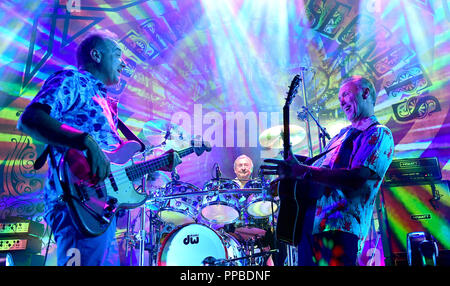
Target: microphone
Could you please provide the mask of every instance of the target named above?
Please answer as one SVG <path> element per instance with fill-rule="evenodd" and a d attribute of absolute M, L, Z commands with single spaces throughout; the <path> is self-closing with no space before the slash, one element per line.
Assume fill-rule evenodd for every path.
<path fill-rule="evenodd" d="M 216 179 L 220 179 L 221 175 L 220 167 L 218 163 L 216 163 L 216 171 L 215 169 L 216 173 Z"/>

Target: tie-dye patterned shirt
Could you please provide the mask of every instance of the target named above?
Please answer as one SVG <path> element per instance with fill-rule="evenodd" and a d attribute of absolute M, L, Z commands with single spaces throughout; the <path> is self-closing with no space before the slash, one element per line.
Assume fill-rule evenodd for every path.
<path fill-rule="evenodd" d="M 107 97 L 105 85 L 90 73 L 83 70 L 61 70 L 51 75 L 46 81 L 41 89 L 31 103 L 40 103 L 50 107 L 50 116 L 62 123 L 88 133 L 92 136 L 103 150 L 113 150 L 118 147 L 121 142 L 117 129 L 117 102 Z M 46 204 L 46 208 L 49 209 L 56 203 L 59 195 L 62 195 L 56 190 L 52 177 L 51 168 L 49 168 L 48 177 L 44 189 L 44 196 Z M 61 147 L 55 147 L 54 155 L 56 162 L 59 162 L 65 149 Z"/>
<path fill-rule="evenodd" d="M 350 126 L 342 129 L 340 133 L 330 140 L 325 150 L 336 147 L 313 164 L 315 166 L 329 168 L 344 168 L 351 169 L 361 167 L 367 167 L 373 171 L 378 175 L 379 179 L 368 179 L 357 193 L 357 194 L 351 197 L 345 195 L 343 191 L 337 188 L 325 186 L 323 195 L 318 199 L 317 203 L 313 230 L 313 234 L 334 230 L 344 231 L 355 234 L 359 240 L 359 248 L 360 252 L 370 227 L 372 215 L 377 193 L 381 185 L 385 174 L 393 159 L 394 147 L 393 139 L 391 131 L 385 126 L 378 124 L 375 115 L 366 119 L 362 126 L 362 132 Z M 344 141 L 354 132 L 356 132 L 350 140 Z"/>

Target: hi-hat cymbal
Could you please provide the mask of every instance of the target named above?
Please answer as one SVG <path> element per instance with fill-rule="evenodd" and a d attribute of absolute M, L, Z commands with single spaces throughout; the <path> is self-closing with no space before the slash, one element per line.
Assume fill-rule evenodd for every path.
<path fill-rule="evenodd" d="M 185 148 L 190 146 L 191 137 L 183 128 L 177 125 L 172 123 L 165 120 L 152 120 L 145 123 L 143 129 L 143 133 L 149 144 L 153 147 L 160 147 L 166 149 L 166 150 L 171 149 L 177 150 Z"/>
<path fill-rule="evenodd" d="M 261 146 L 267 148 L 283 148 L 283 139 L 284 125 L 278 125 L 265 130 L 260 134 L 259 139 Z M 306 136 L 306 132 L 302 127 L 295 125 L 289 125 L 290 137 L 291 145 L 295 145 L 301 142 Z"/>

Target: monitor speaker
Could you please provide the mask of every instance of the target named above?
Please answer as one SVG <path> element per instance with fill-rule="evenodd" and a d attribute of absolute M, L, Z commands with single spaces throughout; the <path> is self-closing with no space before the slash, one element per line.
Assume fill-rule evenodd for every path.
<path fill-rule="evenodd" d="M 448 256 L 450 249 L 450 194 L 448 181 L 429 181 L 431 182 L 392 184 L 384 184 L 381 189 L 380 197 L 377 203 L 377 207 L 380 230 L 382 234 L 383 249 L 386 265 L 408 265 L 407 260 L 407 238 L 409 233 L 418 232 L 423 232 L 431 234 L 435 239 L 439 250 L 440 256 L 437 260 L 437 265 L 449 265 Z"/>

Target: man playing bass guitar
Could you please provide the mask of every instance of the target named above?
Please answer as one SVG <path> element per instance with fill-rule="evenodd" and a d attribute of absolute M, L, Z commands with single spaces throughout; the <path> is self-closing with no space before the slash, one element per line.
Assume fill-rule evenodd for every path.
<path fill-rule="evenodd" d="M 361 250 L 370 227 L 374 204 L 385 174 L 393 158 L 394 146 L 392 133 L 386 126 L 379 124 L 374 114 L 374 108 L 376 101 L 376 94 L 373 84 L 365 78 L 360 76 L 353 76 L 342 81 L 339 93 L 339 104 L 351 125 L 342 129 L 326 146 L 324 155 L 310 165 L 303 164 L 298 161 L 296 156 L 291 156 L 286 160 L 266 159 L 265 162 L 274 165 L 266 165 L 261 167 L 266 174 L 278 174 L 281 179 L 307 180 L 321 187 L 307 190 L 317 198 L 312 220 L 312 230 L 303 234 L 303 238 L 298 246 L 300 265 L 356 265 L 358 254 Z"/>
<path fill-rule="evenodd" d="M 58 187 L 58 177 L 54 176 L 58 163 L 68 148 L 85 151 L 87 156 L 91 176 L 98 182 L 102 182 L 109 176 L 111 168 L 111 161 L 102 150 L 107 151 L 113 151 L 123 143 L 118 132 L 118 125 L 117 102 L 108 97 L 106 86 L 110 86 L 119 82 L 119 77 L 125 66 L 122 56 L 122 52 L 113 34 L 106 32 L 98 32 L 88 35 L 79 45 L 77 51 L 78 70 L 61 70 L 50 76 L 34 99 L 26 108 L 18 122 L 18 129 L 51 146 L 48 177 L 44 189 L 44 197 L 46 209 L 44 217 L 46 221 L 51 228 L 57 244 L 57 263 L 61 266 L 71 264 L 86 266 L 119 265 L 118 247 L 115 237 L 116 226 L 114 216 L 105 232 L 97 236 L 87 237 L 77 229 L 72 220 L 67 206 L 62 199 L 63 195 Z M 181 162 L 176 152 L 170 150 L 171 164 L 161 168 L 167 172 Z M 74 253 L 80 258 L 77 262 L 69 263 Z"/>

